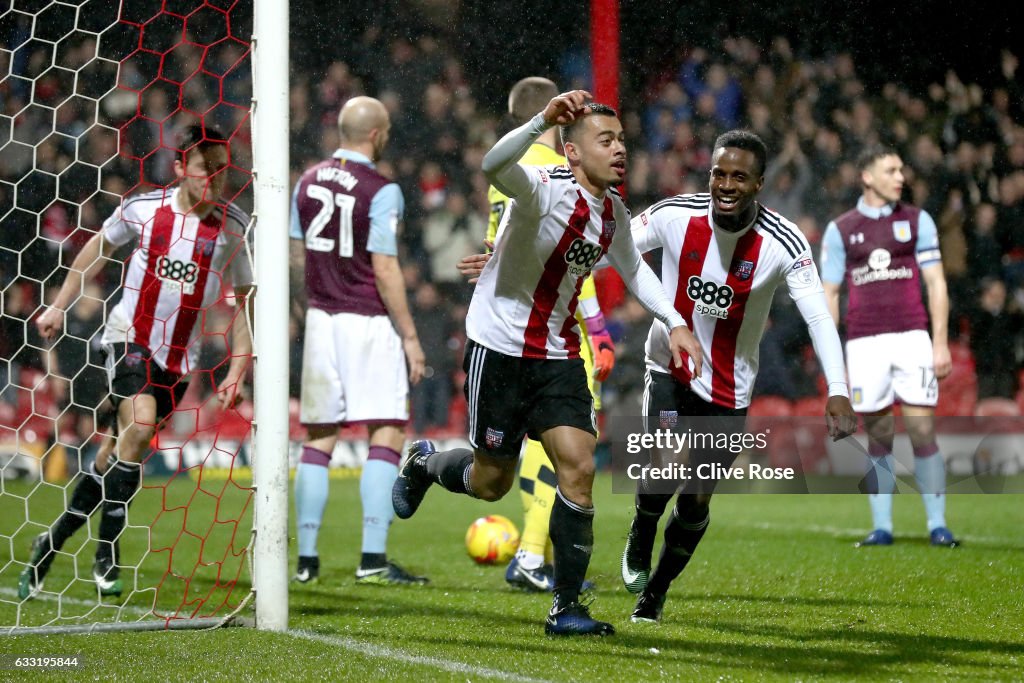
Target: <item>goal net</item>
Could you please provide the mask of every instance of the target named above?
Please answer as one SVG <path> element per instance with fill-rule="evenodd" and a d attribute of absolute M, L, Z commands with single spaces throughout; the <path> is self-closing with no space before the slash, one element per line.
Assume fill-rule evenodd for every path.
<path fill-rule="evenodd" d="M 227 288 L 215 305 L 198 311 L 199 370 L 192 372 L 188 388 L 145 456 L 142 484 L 130 505 L 119 541 L 122 595 L 101 595 L 92 573 L 100 511 L 59 550 L 38 594 L 28 599 L 19 593 L 19 578 L 29 565 L 31 541 L 56 523 L 99 448 L 112 405 L 99 343 L 106 318 L 122 294 L 125 262 L 139 246 L 138 240 L 117 251 L 69 307 L 60 336 L 51 342 L 41 339 L 34 322 L 59 289 L 77 252 L 124 201 L 145 192 L 173 192 L 177 133 L 188 124 L 215 126 L 231 139 L 224 199 L 252 214 L 251 69 L 252 3 L 235 0 L 5 0 L 0 3 L 0 381 L 0 633 L 33 626 L 49 629 L 173 627 L 220 622 L 240 610 L 250 597 L 254 498 L 250 466 L 251 394 L 230 410 L 219 410 L 215 388 L 225 375 L 232 352 L 229 325 L 242 311 Z M 252 260 L 251 247 L 237 257 Z M 244 231 L 249 247 L 251 223 Z"/>

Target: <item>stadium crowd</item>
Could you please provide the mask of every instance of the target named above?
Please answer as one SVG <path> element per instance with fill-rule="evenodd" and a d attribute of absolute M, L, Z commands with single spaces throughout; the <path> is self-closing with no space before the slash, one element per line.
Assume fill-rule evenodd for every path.
<path fill-rule="evenodd" d="M 781 36 L 764 45 L 740 37 L 685 49 L 683 56 L 635 84 L 638 95 L 623 96 L 620 106 L 629 149 L 628 204 L 637 211 L 666 196 L 705 189 L 712 142 L 719 133 L 736 126 L 751 128 L 767 142 L 773 162 L 767 170 L 761 202 L 794 219 L 814 247 L 828 221 L 854 205 L 861 190 L 854 160 L 863 148 L 878 142 L 893 145 L 905 160 L 906 199 L 928 211 L 936 220 L 950 292 L 954 372 L 944 385 L 939 414 L 971 415 L 979 399 L 1002 398 L 1024 404 L 1018 381 L 1024 349 L 1024 101 L 1017 56 L 1005 51 L 990 83 L 965 82 L 953 71 L 920 91 L 898 82 L 867 84 L 850 52 L 807 56 Z M 172 154 L 160 136 L 204 111 L 233 136 L 231 195 L 250 210 L 250 134 L 246 109 L 252 89 L 249 62 L 243 43 L 228 41 L 208 53 L 187 44 L 167 55 L 164 79 L 150 84 L 130 59 L 121 70 L 118 90 L 108 91 L 117 73 L 109 61 L 85 67 L 94 96 L 65 99 L 61 80 L 47 71 L 47 50 L 21 51 L 15 64 L 0 50 L 0 71 L 16 74 L 0 86 L 0 111 L 14 138 L 0 157 L 0 288 L 3 292 L 0 345 L 0 423 L 12 424 L 31 384 L 20 375 L 47 368 L 47 351 L 26 321 L 38 312 L 43 288 L 128 191 L 170 183 Z M 392 117 L 391 141 L 379 168 L 399 183 L 408 202 L 401 246 L 406 283 L 427 358 L 427 377 L 413 392 L 414 434 L 448 427 L 463 433 L 460 371 L 469 288 L 454 269 L 460 257 L 480 250 L 489 210 L 480 159 L 506 127 L 503 102 L 482 102 L 475 94 L 457 46 L 429 31 L 399 34 L 378 25 L 338 51 L 340 58 L 321 69 L 293 62 L 290 96 L 292 178 L 337 148 L 337 115 L 348 98 L 367 93 L 383 101 Z M 796 308 L 783 293 L 777 302 L 763 343 L 757 395 L 796 399 L 822 395 L 820 372 Z M 643 369 L 642 346 L 649 320 L 634 300 L 628 298 L 607 313 L 619 360 L 604 389 L 607 411 L 635 412 Z M 183 88 L 179 111 L 175 81 L 195 72 L 197 64 L 223 80 L 223 101 L 214 102 L 204 80 L 194 78 Z M 296 304 L 292 324 L 292 396 L 298 395 L 303 310 Z M 102 306 L 77 310 L 79 339 L 95 343 Z M 586 71 L 567 59 L 563 73 L 548 74 L 564 88 L 588 86 Z M 71 66 L 87 64 L 97 46 L 86 38 L 61 55 Z M 94 297 L 102 300 L 121 276 L 110 268 Z M 65 339 L 77 348 L 56 355 L 85 359 L 89 342 Z M 78 370 L 61 361 L 58 374 L 73 378 Z M 214 341 L 224 344 L 224 335 L 211 320 Z M 68 389 L 53 381 L 56 402 Z M 98 167 L 103 192 L 95 193 Z"/>

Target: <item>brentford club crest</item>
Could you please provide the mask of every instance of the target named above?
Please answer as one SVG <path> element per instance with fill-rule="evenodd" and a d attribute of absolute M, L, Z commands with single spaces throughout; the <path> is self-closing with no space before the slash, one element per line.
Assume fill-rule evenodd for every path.
<path fill-rule="evenodd" d="M 736 264 L 732 274 L 741 281 L 746 281 L 751 277 L 753 269 L 753 262 L 749 260 L 739 260 Z"/>

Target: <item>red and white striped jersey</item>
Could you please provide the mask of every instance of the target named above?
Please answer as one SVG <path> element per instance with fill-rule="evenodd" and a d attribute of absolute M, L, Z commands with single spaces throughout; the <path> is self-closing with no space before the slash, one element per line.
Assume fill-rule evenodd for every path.
<path fill-rule="evenodd" d="M 481 345 L 509 356 L 559 359 L 579 357 L 580 339 L 574 315 L 581 285 L 604 254 L 620 272 L 634 272 L 640 259 L 628 230 L 629 214 L 620 196 L 611 190 L 602 198 L 596 198 L 579 185 L 566 166 L 533 167 L 522 166 L 529 179 L 530 189 L 520 193 L 513 199 L 504 215 L 493 257 L 486 265 L 475 288 L 466 321 L 468 336 Z"/>
<path fill-rule="evenodd" d="M 200 345 L 196 341 L 205 309 L 222 299 L 224 287 L 252 284 L 253 277 L 244 245 L 244 231 L 249 221 L 248 216 L 234 204 L 218 205 L 204 219 L 191 212 L 183 213 L 177 201 L 179 188 L 170 192 L 159 190 L 129 198 L 102 225 L 103 240 L 119 247 L 137 238 L 139 242 L 127 263 L 121 298 L 108 316 L 102 339 L 104 344 L 129 342 L 144 346 L 160 366 L 171 372 L 185 374 L 195 367 Z"/>
<path fill-rule="evenodd" d="M 713 226 L 709 193 L 677 195 L 653 205 L 632 219 L 631 230 L 636 246 L 643 252 L 662 247 L 662 283 L 701 345 L 705 355 L 702 374 L 692 379 L 690 368 L 672 368 L 666 327 L 655 319 L 646 344 L 647 366 L 656 371 L 672 373 L 704 399 L 727 408 L 747 408 L 758 369 L 759 347 L 776 289 L 784 280 L 794 301 L 817 294 L 823 297 L 823 289 L 807 242 L 795 225 L 775 212 L 761 206 L 753 224 L 735 234 Z"/>

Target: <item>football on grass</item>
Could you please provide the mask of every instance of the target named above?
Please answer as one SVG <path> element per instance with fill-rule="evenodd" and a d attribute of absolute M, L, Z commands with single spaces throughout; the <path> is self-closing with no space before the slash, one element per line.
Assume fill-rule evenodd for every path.
<path fill-rule="evenodd" d="M 479 564 L 501 564 L 510 561 L 518 548 L 519 540 L 519 531 L 511 520 L 501 515 L 490 515 L 475 520 L 468 529 L 465 540 L 467 551 L 470 557 Z"/>

